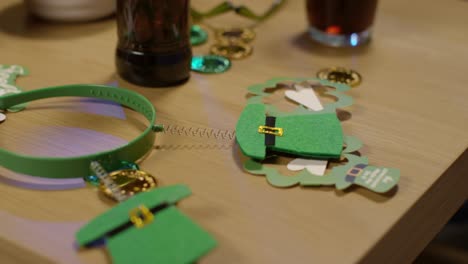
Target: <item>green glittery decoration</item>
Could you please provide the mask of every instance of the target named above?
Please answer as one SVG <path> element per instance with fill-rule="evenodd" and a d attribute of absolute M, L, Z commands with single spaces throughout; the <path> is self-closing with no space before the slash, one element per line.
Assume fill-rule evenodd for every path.
<path fill-rule="evenodd" d="M 222 73 L 226 71 L 230 68 L 231 64 L 230 60 L 227 58 L 222 56 L 216 55 L 207 55 L 203 56 L 193 56 L 192 59 L 191 64 L 191 68 L 193 71 L 202 73 L 211 74 Z"/>
<path fill-rule="evenodd" d="M 128 169 L 139 170 L 139 166 L 135 163 L 126 161 L 121 161 L 122 167 L 119 169 Z"/>
<path fill-rule="evenodd" d="M 125 161 L 120 161 L 121 165 L 119 168 L 119 170 L 128 169 L 138 170 L 140 169 L 138 165 L 136 163 Z M 99 186 L 100 183 L 99 178 L 95 175 L 91 175 L 83 177 L 84 181 L 89 184 L 95 186 Z"/>
<path fill-rule="evenodd" d="M 192 25 L 190 31 L 190 39 L 191 45 L 195 46 L 200 45 L 206 42 L 208 38 L 208 36 L 205 30 L 203 30 L 200 26 L 196 25 Z"/>
<path fill-rule="evenodd" d="M 100 180 L 99 182 L 99 178 L 95 175 L 91 175 L 83 177 L 84 181 L 89 184 L 95 186 L 99 186 Z"/>

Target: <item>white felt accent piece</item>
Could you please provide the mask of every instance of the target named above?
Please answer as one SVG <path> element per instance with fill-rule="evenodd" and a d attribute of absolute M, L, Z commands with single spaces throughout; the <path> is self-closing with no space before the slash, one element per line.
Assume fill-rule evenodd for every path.
<path fill-rule="evenodd" d="M 324 175 L 327 165 L 328 161 L 327 160 L 323 160 L 305 159 L 298 158 L 293 160 L 287 165 L 288 169 L 292 171 L 299 171 L 305 169 L 306 169 L 312 174 L 321 176 Z"/>
<path fill-rule="evenodd" d="M 324 109 L 319 99 L 316 94 L 312 88 L 308 88 L 295 84 L 296 91 L 290 90 L 285 91 L 285 96 L 291 100 L 292 100 L 304 106 L 310 110 L 317 111 L 323 110 Z"/>
<path fill-rule="evenodd" d="M 296 83 L 294 86 L 297 91 L 289 90 L 285 91 L 285 96 L 290 99 L 304 106 L 312 111 L 319 111 L 324 109 L 313 88 L 305 87 Z M 298 158 L 291 161 L 286 167 L 291 171 L 297 171 L 301 170 L 306 169 L 311 173 L 315 175 L 324 175 L 328 162 L 327 160 L 323 160 L 305 159 Z"/>

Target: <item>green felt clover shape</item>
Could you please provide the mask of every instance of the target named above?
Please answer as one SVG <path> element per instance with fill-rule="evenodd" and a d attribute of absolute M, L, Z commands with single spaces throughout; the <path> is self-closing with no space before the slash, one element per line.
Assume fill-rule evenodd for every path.
<path fill-rule="evenodd" d="M 265 91 L 267 89 L 274 89 L 279 83 L 290 82 L 300 83 L 302 82 L 319 83 L 324 86 L 334 87 L 334 90 L 329 90 L 325 92 L 325 94 L 333 96 L 337 98 L 337 101 L 330 103 L 324 105 L 324 109 L 319 112 L 335 112 L 337 108 L 341 108 L 352 105 L 353 101 L 352 97 L 344 94 L 343 92 L 347 91 L 351 88 L 348 85 L 340 83 L 334 83 L 326 80 L 314 78 L 282 78 L 280 77 L 271 79 L 264 83 L 253 85 L 247 88 L 250 94 L 254 95 L 247 100 L 247 104 L 263 104 L 263 99 L 272 95 L 272 94 Z M 278 109 L 272 105 L 267 105 L 269 114 L 276 116 L 280 116 L 286 114 Z M 299 113 L 303 113 L 307 112 L 310 113 L 310 111 L 301 105 L 294 110 L 294 112 Z"/>
<path fill-rule="evenodd" d="M 21 88 L 15 85 L 16 78 L 19 76 L 25 76 L 29 74 L 29 71 L 25 68 L 21 66 L 17 65 L 4 65 L 0 64 L 0 96 L 3 96 L 7 94 L 15 93 L 19 93 L 23 90 Z M 25 108 L 25 104 L 21 104 L 15 106 L 8 109 L 8 111 L 12 112 L 16 112 L 21 110 Z"/>
<path fill-rule="evenodd" d="M 358 156 L 352 153 L 356 151 L 362 147 L 362 142 L 357 138 L 350 136 L 345 136 L 346 147 L 343 151 L 343 156 L 349 161 L 344 165 L 336 166 L 327 174 L 322 176 L 313 174 L 304 169 L 294 176 L 289 176 L 283 175 L 277 170 L 271 167 L 266 166 L 262 163 L 253 159 L 248 159 L 244 164 L 244 169 L 250 173 L 257 175 L 265 175 L 269 183 L 276 187 L 290 187 L 298 185 L 305 186 L 329 186 L 334 185 L 337 189 L 342 190 L 347 188 L 353 184 L 355 184 L 378 193 L 385 193 L 397 185 L 400 177 L 400 173 L 398 169 L 372 166 L 368 166 L 368 158 L 364 156 Z"/>

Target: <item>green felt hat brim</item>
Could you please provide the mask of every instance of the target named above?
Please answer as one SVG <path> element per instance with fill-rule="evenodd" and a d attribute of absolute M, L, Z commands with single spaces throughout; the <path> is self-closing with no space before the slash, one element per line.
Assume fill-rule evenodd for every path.
<path fill-rule="evenodd" d="M 172 263 L 176 264 L 193 263 L 216 246 L 216 242 L 211 235 L 196 224 L 173 205 L 155 215 L 153 222 L 142 228 L 132 228 L 125 230 L 119 235 L 111 237 L 107 242 L 107 247 L 112 259 L 112 263 L 116 264 L 141 263 Z"/>
<path fill-rule="evenodd" d="M 148 208 L 153 208 L 163 203 L 173 204 L 182 199 L 188 197 L 191 193 L 190 189 L 184 185 L 172 185 L 174 186 L 163 187 L 159 187 L 151 191 L 139 193 L 95 218 L 79 230 L 76 234 L 76 241 L 79 246 L 84 246 L 102 238 L 107 233 L 124 224 L 129 222 L 129 212 L 134 209 L 142 205 L 146 206 Z"/>
<path fill-rule="evenodd" d="M 344 139 L 341 124 L 335 113 L 322 113 L 318 114 L 306 114 L 276 117 L 276 127 L 283 127 L 283 136 L 276 137 L 275 145 L 270 148 L 276 151 L 293 154 L 297 156 L 322 159 L 339 158 L 343 149 Z"/>

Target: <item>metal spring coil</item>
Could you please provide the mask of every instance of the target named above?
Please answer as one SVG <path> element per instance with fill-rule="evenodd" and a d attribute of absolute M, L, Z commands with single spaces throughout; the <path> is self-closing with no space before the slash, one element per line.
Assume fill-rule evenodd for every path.
<path fill-rule="evenodd" d="M 167 150 L 165 151 L 172 150 L 214 150 L 218 149 L 225 150 L 232 149 L 233 145 L 231 144 L 189 144 L 173 145 L 175 144 L 168 145 L 162 144 L 164 145 L 159 145 L 155 147 L 155 149 L 160 150 Z"/>
<path fill-rule="evenodd" d="M 204 138 L 222 140 L 229 141 L 233 141 L 235 137 L 235 131 L 217 129 L 209 128 L 203 128 L 187 127 L 176 125 L 164 125 L 164 129 L 163 133 L 166 134 L 183 136 Z"/>
<path fill-rule="evenodd" d="M 164 129 L 162 133 L 169 135 L 174 135 L 199 138 L 203 138 L 215 140 L 221 140 L 226 143 L 187 144 L 173 145 L 175 144 L 165 145 L 165 144 L 156 146 L 156 149 L 161 150 L 210 150 L 221 149 L 226 150 L 232 148 L 235 137 L 235 131 L 207 128 L 186 127 L 178 125 L 164 125 Z"/>

